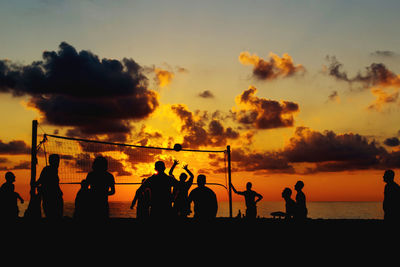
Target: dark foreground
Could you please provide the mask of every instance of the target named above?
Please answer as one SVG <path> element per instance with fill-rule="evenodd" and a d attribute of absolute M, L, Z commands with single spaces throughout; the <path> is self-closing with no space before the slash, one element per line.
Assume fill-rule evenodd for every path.
<path fill-rule="evenodd" d="M 379 257 L 383 251 L 386 255 L 387 248 L 394 247 L 397 251 L 398 225 L 389 225 L 381 220 L 353 220 L 311 219 L 301 224 L 275 219 L 258 219 L 252 222 L 241 219 L 218 218 L 212 222 L 199 223 L 191 219 L 184 222 L 154 222 L 142 223 L 135 219 L 121 218 L 113 218 L 104 223 L 94 222 L 80 223 L 66 218 L 59 222 L 49 222 L 44 219 L 34 222 L 21 219 L 13 224 L 3 225 L 1 242 L 13 251 L 24 252 L 30 251 L 42 263 L 42 256 L 49 256 L 51 260 L 57 258 L 63 261 L 69 259 L 80 262 L 84 259 L 99 263 L 108 262 L 108 265 L 116 266 L 115 261 L 122 260 L 130 265 L 142 261 L 149 263 L 168 265 L 193 265 L 227 264 L 236 266 L 238 262 L 242 265 L 249 266 L 254 264 L 273 265 L 286 265 L 292 263 L 307 262 L 310 266 L 312 261 L 319 265 L 324 265 L 335 262 L 340 266 L 351 259 L 368 262 L 369 257 Z"/>
<path fill-rule="evenodd" d="M 307 221 L 300 223 L 278 219 L 266 218 L 259 218 L 253 221 L 248 221 L 243 219 L 218 218 L 213 221 L 199 222 L 192 219 L 188 219 L 184 221 L 154 221 L 142 222 L 132 218 L 112 218 L 104 222 L 78 222 L 66 217 L 62 221 L 54 222 L 43 219 L 36 221 L 31 221 L 21 218 L 17 221 L 6 225 L 9 232 L 20 233 L 43 236 L 48 234 L 57 236 L 74 237 L 79 239 L 89 235 L 101 235 L 105 238 L 111 238 L 117 240 L 132 237 L 139 238 L 143 240 L 171 235 L 177 238 L 184 238 L 188 237 L 199 238 L 207 238 L 211 239 L 220 237 L 257 238 L 267 238 L 274 242 L 279 242 L 289 237 L 308 238 L 314 237 L 323 239 L 323 237 L 340 238 L 348 238 L 352 236 L 367 236 L 371 237 L 383 235 L 393 230 L 393 233 L 398 232 L 399 224 L 390 225 L 382 220 L 350 219 L 308 219 Z"/>

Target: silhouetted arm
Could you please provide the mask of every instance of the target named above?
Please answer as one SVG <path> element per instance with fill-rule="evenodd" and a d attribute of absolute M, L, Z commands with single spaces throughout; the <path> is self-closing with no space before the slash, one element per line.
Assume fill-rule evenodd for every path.
<path fill-rule="evenodd" d="M 235 188 L 231 182 L 231 187 L 235 194 L 236 193 L 237 193 L 236 189 Z"/>
<path fill-rule="evenodd" d="M 174 160 L 174 162 L 169 172 L 169 175 L 172 176 L 173 176 L 173 172 L 175 168 L 179 163 L 179 161 L 178 160 Z"/>
<path fill-rule="evenodd" d="M 18 194 L 20 193 L 15 192 L 17 198 L 17 200 L 18 198 L 23 205 L 24 201 L 20 195 Z"/>
<path fill-rule="evenodd" d="M 257 199 L 255 201 L 256 203 L 263 199 L 263 196 L 261 194 L 257 193 L 256 194 Z"/>
<path fill-rule="evenodd" d="M 192 184 L 193 182 L 194 176 L 192 172 L 188 169 L 188 165 L 185 165 L 183 168 L 189 175 L 190 176 L 188 182 L 188 183 Z"/>
<path fill-rule="evenodd" d="M 114 195 L 115 193 L 115 180 L 112 174 L 110 174 L 112 178 L 111 177 L 111 181 L 109 187 L 108 195 Z"/>
<path fill-rule="evenodd" d="M 245 194 L 244 193 L 240 191 L 237 191 L 231 182 L 232 191 L 233 189 L 234 193 L 241 195 Z"/>
<path fill-rule="evenodd" d="M 130 209 L 134 209 L 133 208 L 135 205 L 137 201 L 139 193 L 139 191 L 140 187 L 136 192 L 131 204 Z"/>
<path fill-rule="evenodd" d="M 110 187 L 110 191 L 109 189 L 108 195 L 114 195 L 115 193 L 115 184 L 111 184 Z"/>

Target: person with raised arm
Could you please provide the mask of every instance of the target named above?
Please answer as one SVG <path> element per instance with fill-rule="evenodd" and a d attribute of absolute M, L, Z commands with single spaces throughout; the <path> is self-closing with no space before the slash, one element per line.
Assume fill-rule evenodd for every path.
<path fill-rule="evenodd" d="M 262 195 L 252 190 L 252 184 L 253 183 L 249 182 L 246 185 L 246 190 L 244 191 L 237 191 L 233 185 L 232 183 L 231 185 L 232 189 L 236 194 L 244 196 L 245 200 L 246 208 L 246 219 L 255 219 L 257 216 L 257 208 L 256 204 L 263 198 Z"/>
<path fill-rule="evenodd" d="M 192 172 L 188 168 L 187 164 L 182 167 L 187 173 L 182 173 L 180 174 L 178 183 L 174 186 L 173 191 L 173 195 L 174 203 L 173 208 L 177 216 L 181 218 L 186 218 L 190 213 L 190 205 L 188 197 L 188 192 L 193 183 L 194 176 Z M 180 162 L 174 159 L 174 163 L 169 172 L 170 176 L 174 177 L 173 172 L 175 168 Z M 186 182 L 187 174 L 191 177 Z"/>

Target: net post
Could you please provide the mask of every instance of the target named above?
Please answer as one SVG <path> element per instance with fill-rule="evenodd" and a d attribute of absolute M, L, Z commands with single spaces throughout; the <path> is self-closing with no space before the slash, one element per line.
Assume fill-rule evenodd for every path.
<path fill-rule="evenodd" d="M 32 123 L 32 134 L 31 153 L 31 174 L 30 185 L 32 191 L 36 181 L 36 175 L 37 155 L 37 128 L 38 124 L 37 120 L 33 120 Z"/>
<path fill-rule="evenodd" d="M 228 169 L 228 186 L 229 204 L 229 217 L 232 218 L 232 192 L 231 175 L 231 152 L 230 145 L 228 145 L 227 147 L 227 151 Z"/>

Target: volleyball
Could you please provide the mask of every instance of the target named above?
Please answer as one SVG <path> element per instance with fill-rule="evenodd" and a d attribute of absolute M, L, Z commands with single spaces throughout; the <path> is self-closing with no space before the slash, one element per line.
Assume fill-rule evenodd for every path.
<path fill-rule="evenodd" d="M 175 144 L 173 148 L 175 151 L 180 151 L 182 148 L 183 147 L 179 144 Z"/>

